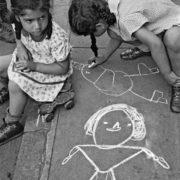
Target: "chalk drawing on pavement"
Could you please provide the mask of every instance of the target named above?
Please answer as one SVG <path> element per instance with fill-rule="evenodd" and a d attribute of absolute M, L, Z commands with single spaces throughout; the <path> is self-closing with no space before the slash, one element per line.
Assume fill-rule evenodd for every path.
<path fill-rule="evenodd" d="M 83 77 L 85 79 L 89 82 L 93 84 L 100 92 L 107 95 L 116 97 L 121 96 L 126 93 L 129 92 L 141 98 L 150 102 L 168 104 L 168 100 L 164 97 L 164 93 L 162 91 L 158 90 L 154 90 L 152 91 L 152 95 L 150 97 L 146 97 L 139 92 L 137 92 L 132 88 L 137 85 L 135 84 L 134 83 L 134 79 L 138 77 L 146 77 L 158 74 L 159 73 L 159 69 L 157 67 L 153 68 L 149 68 L 146 64 L 142 63 L 139 63 L 137 67 L 138 69 L 138 73 L 136 74 L 130 74 L 130 75 L 125 72 L 121 71 L 113 71 L 102 66 L 99 66 L 93 69 L 89 69 L 87 64 L 83 64 L 75 61 L 73 61 L 73 64 L 74 68 L 80 70 Z"/>
<path fill-rule="evenodd" d="M 160 157 L 153 153 L 147 145 L 139 146 L 133 145 L 145 139 L 146 135 L 146 129 L 143 115 L 140 113 L 133 107 L 126 104 L 114 104 L 103 108 L 94 113 L 89 119 L 86 123 L 84 127 L 86 134 L 92 136 L 94 144 L 90 144 L 78 145 L 74 146 L 70 151 L 68 156 L 62 161 L 62 165 L 64 165 L 78 152 L 83 154 L 84 156 L 94 168 L 95 172 L 90 178 L 89 180 L 97 180 L 102 174 L 105 175 L 105 180 L 109 179 L 116 180 L 115 169 L 124 164 L 135 157 L 143 153 L 147 154 L 147 158 L 151 159 L 157 164 L 168 170 L 170 167 L 169 165 L 163 157 Z"/>

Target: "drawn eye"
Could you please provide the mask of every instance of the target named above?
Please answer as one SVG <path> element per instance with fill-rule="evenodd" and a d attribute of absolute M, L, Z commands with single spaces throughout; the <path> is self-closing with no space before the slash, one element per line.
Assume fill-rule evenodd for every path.
<path fill-rule="evenodd" d="M 103 123 L 107 125 L 108 123 L 109 122 L 105 122 Z"/>

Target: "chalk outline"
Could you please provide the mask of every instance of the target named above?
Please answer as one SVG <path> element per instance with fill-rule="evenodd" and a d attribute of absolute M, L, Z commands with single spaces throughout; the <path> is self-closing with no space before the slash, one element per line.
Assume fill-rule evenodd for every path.
<path fill-rule="evenodd" d="M 139 63 L 137 69 L 138 67 L 138 73 L 136 74 L 132 74 L 128 75 L 126 72 L 122 71 L 113 71 L 110 69 L 102 67 L 104 66 L 99 66 L 104 70 L 99 76 L 96 80 L 97 81 L 93 82 L 86 78 L 86 77 L 83 72 L 84 68 L 88 65 L 86 64 L 81 63 L 74 61 L 73 62 L 73 67 L 76 69 L 80 70 L 83 77 L 85 79 L 89 82 L 93 84 L 100 92 L 106 95 L 117 97 L 118 97 L 128 92 L 130 92 L 135 95 L 141 98 L 150 102 L 157 103 L 168 104 L 168 100 L 164 98 L 163 97 L 163 92 L 158 90 L 154 90 L 150 99 L 149 99 L 138 94 L 134 92 L 133 91 L 132 89 L 134 85 L 134 83 L 132 79 L 132 77 L 143 76 L 147 76 L 153 74 L 157 74 L 159 73 L 159 69 L 157 67 L 151 68 L 150 68 L 144 63 Z M 97 85 L 96 87 L 96 83 L 106 71 L 108 71 L 112 72 L 113 76 L 112 85 L 113 86 L 114 81 L 116 72 L 117 73 L 120 72 L 126 75 L 123 76 L 125 77 L 129 77 L 130 83 L 131 81 L 131 86 L 125 91 L 122 92 L 124 93 L 117 94 L 111 95 L 113 94 L 108 93 L 108 91 L 100 89 Z M 141 69 L 140 66 L 144 66 L 145 68 L 149 70 L 150 73 L 141 73 Z M 155 94 L 160 94 L 159 98 L 156 100 L 154 100 L 154 97 L 157 95 Z"/>
<path fill-rule="evenodd" d="M 63 160 L 61 164 L 64 165 L 78 152 L 80 151 L 84 156 L 91 164 L 94 168 L 95 169 L 95 173 L 93 174 L 89 180 L 95 180 L 94 178 L 98 179 L 98 173 L 106 173 L 106 180 L 107 180 L 108 176 L 110 176 L 112 180 L 116 180 L 114 169 L 119 166 L 127 162 L 138 155 L 144 152 L 147 156 L 147 158 L 152 158 L 152 160 L 156 162 L 161 166 L 166 169 L 170 169 L 170 167 L 163 157 L 160 157 L 156 155 L 150 150 L 147 147 L 133 146 L 126 145 L 124 144 L 131 140 L 136 141 L 140 141 L 144 139 L 146 135 L 146 128 L 144 122 L 144 118 L 142 114 L 137 112 L 136 108 L 135 108 L 126 104 L 114 104 L 103 108 L 99 110 L 91 116 L 84 126 L 84 128 L 86 131 L 86 135 L 89 135 L 93 137 L 94 143 L 95 144 L 78 145 L 74 146 L 70 151 L 68 156 Z M 122 142 L 117 145 L 98 145 L 96 141 L 95 134 L 98 124 L 100 120 L 103 116 L 109 112 L 120 110 L 124 112 L 130 120 L 133 126 L 132 132 L 130 136 Z M 93 161 L 86 153 L 82 148 L 84 147 L 96 147 L 100 149 L 107 149 L 122 148 L 140 150 L 136 153 L 135 153 L 122 161 L 111 167 L 108 170 L 104 171 L 100 170 L 99 168 Z"/>

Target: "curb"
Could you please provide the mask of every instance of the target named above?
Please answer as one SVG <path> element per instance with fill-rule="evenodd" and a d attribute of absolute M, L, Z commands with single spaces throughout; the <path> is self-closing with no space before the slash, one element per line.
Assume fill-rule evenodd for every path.
<path fill-rule="evenodd" d="M 59 111 L 57 109 L 55 116 L 55 117 L 51 123 L 46 123 L 40 122 L 36 128 L 36 123 L 35 121 L 31 119 L 31 121 L 27 121 L 25 125 L 25 130 L 24 134 L 22 138 L 22 142 L 20 148 L 18 156 L 14 173 L 13 180 L 44 180 L 48 180 L 50 167 L 51 165 L 51 160 L 54 142 L 55 137 L 56 133 L 56 129 L 59 115 Z"/>

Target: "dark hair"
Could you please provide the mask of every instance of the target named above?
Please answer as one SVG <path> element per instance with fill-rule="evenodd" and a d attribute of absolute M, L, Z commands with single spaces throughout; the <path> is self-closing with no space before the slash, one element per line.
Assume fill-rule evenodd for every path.
<path fill-rule="evenodd" d="M 13 22 L 15 25 L 15 30 L 16 38 L 18 39 L 22 38 L 21 37 L 22 24 L 18 21 L 16 20 L 15 15 L 19 16 L 20 15 L 24 15 L 24 10 L 27 9 L 36 10 L 40 9 L 39 10 L 48 12 L 48 24 L 46 29 L 45 30 L 47 34 L 47 39 L 50 39 L 52 32 L 52 16 L 49 10 L 50 8 L 50 0 L 11 0 L 11 8 L 14 16 L 13 17 Z"/>
<path fill-rule="evenodd" d="M 116 21 L 116 18 L 114 14 L 110 12 L 110 10 L 108 6 L 108 3 L 104 0 L 72 0 L 71 3 L 68 13 L 69 18 L 69 22 L 72 32 L 73 32 L 78 35 L 90 35 L 92 44 L 91 47 L 91 48 L 94 53 L 96 57 L 98 53 L 97 52 L 98 49 L 96 45 L 96 39 L 93 33 L 96 31 L 96 24 L 100 22 L 98 21 L 101 19 L 105 21 L 109 26 L 113 25 Z"/>

